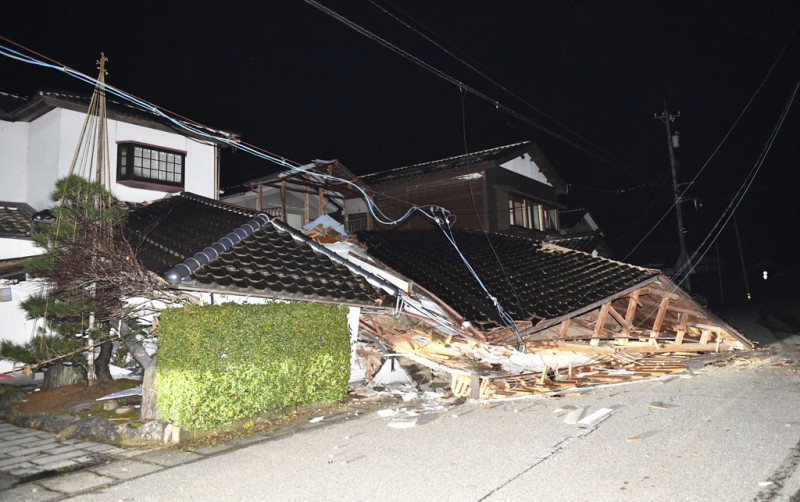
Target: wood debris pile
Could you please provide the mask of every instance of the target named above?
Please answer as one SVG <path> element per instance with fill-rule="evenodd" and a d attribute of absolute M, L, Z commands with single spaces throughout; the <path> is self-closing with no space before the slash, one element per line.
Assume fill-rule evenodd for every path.
<path fill-rule="evenodd" d="M 317 224 L 317 225 L 309 229 L 304 232 L 306 236 L 321 244 L 329 244 L 346 240 L 346 236 L 336 230 L 332 227 L 325 227 L 321 224 Z"/>
<path fill-rule="evenodd" d="M 712 317 L 689 297 L 675 294 L 656 282 L 646 287 L 631 291 L 569 316 L 545 323 L 517 322 L 517 331 L 507 326 L 476 334 L 459 328 L 460 319 L 456 319 L 448 334 L 404 316 L 398 319 L 380 315 L 364 316 L 360 326 L 360 337 L 373 345 L 363 356 L 362 364 L 371 368 L 379 367 L 379 354 L 393 354 L 403 356 L 436 372 L 450 376 L 450 390 L 454 396 L 484 399 L 534 394 L 546 395 L 563 394 L 580 387 L 658 377 L 687 371 L 684 360 L 700 353 L 719 352 L 752 347 L 752 343 L 726 324 Z M 521 337 L 525 342 L 524 351 L 518 342 Z"/>

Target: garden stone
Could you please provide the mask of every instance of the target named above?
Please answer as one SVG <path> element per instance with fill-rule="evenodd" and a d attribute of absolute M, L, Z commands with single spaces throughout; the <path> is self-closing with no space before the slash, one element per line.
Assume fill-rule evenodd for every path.
<path fill-rule="evenodd" d="M 72 424 L 61 430 L 56 436 L 55 441 L 60 443 L 72 438 L 75 437 L 78 431 L 78 424 Z"/>
<path fill-rule="evenodd" d="M 160 422 L 152 421 L 154 422 L 147 422 L 135 428 L 129 424 L 119 425 L 117 431 L 121 437 L 123 442 L 127 444 L 154 444 L 162 441 L 164 434 L 165 425 Z"/>
<path fill-rule="evenodd" d="M 77 435 L 87 440 L 98 442 L 114 442 L 118 440 L 118 435 L 116 425 L 104 418 L 98 417 L 87 417 L 77 422 L 78 428 Z"/>
<path fill-rule="evenodd" d="M 71 424 L 75 422 L 76 419 L 71 415 L 67 414 L 62 414 L 55 416 L 47 416 L 42 419 L 42 429 L 51 432 L 57 432 Z"/>
<path fill-rule="evenodd" d="M 15 420 L 15 424 L 19 426 L 34 429 L 42 429 L 43 421 L 50 417 L 44 413 L 39 414 L 18 415 Z"/>
<path fill-rule="evenodd" d="M 95 403 L 91 402 L 88 403 L 82 403 L 74 406 L 69 409 L 70 414 L 71 413 L 79 413 L 90 410 L 91 409 L 95 406 Z"/>
<path fill-rule="evenodd" d="M 44 376 L 43 388 L 47 390 L 81 383 L 86 381 L 85 373 L 80 366 L 56 365 L 46 370 Z"/>

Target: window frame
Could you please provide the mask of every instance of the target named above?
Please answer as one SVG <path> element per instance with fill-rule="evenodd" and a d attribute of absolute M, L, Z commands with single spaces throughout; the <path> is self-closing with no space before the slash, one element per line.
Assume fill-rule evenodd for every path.
<path fill-rule="evenodd" d="M 559 231 L 559 222 L 557 209 L 551 209 L 546 207 L 542 204 L 527 198 L 509 194 L 508 200 L 509 212 L 509 225 L 543 232 L 548 230 Z"/>
<path fill-rule="evenodd" d="M 124 185 L 140 188 L 178 190 L 185 188 L 186 158 L 187 152 L 134 141 L 117 142 L 117 182 Z M 137 157 L 141 165 L 137 166 Z M 150 155 L 144 155 L 146 150 Z M 156 176 L 152 177 L 155 171 Z M 136 169 L 140 170 L 137 174 Z"/>

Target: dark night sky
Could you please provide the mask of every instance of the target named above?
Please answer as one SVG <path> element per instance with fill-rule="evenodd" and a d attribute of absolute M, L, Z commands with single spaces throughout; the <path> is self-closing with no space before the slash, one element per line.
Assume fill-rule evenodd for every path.
<path fill-rule="evenodd" d="M 754 1 L 513 1 L 503 2 L 374 0 L 378 4 L 417 21 L 536 108 L 530 108 L 464 67 L 366 1 L 320 0 L 328 7 L 551 130 L 582 143 L 575 133 L 621 161 L 611 166 L 512 117 L 471 95 L 463 99 L 457 87 L 432 75 L 303 2 L 252 2 L 248 5 L 200 8 L 194 3 L 37 2 L 6 0 L 0 8 L 0 34 L 92 76 L 100 50 L 109 58 L 108 83 L 207 125 L 237 132 L 246 141 L 298 162 L 337 158 L 358 175 L 529 139 L 539 143 L 558 171 L 573 185 L 568 201 L 591 208 L 621 259 L 669 207 L 668 162 L 664 125 L 653 118 L 667 100 L 671 110 L 682 112 L 675 126 L 681 135 L 679 178 L 685 182 L 695 175 L 722 139 L 788 41 L 788 48 L 746 115 L 691 190 L 704 207 L 685 206 L 690 244 L 700 242 L 756 161 L 800 73 L 800 34 L 791 35 L 800 18 L 797 0 Z M 800 111 L 795 103 L 759 175 L 737 214 L 749 262 L 794 263 L 797 255 Z M 2 91 L 29 95 L 43 87 L 90 92 L 91 88 L 60 73 L 1 58 Z M 238 152 L 223 157 L 223 187 L 277 170 L 276 166 Z M 677 249 L 675 219 L 671 214 L 642 246 L 645 252 Z M 731 228 L 719 240 L 726 261 L 735 258 Z M 656 183 L 620 195 L 606 191 L 630 187 L 663 175 Z"/>

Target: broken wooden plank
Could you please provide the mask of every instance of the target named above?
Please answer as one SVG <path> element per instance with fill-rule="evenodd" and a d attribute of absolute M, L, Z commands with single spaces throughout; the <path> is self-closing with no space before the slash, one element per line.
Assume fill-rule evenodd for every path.
<path fill-rule="evenodd" d="M 679 345 L 675 344 L 663 345 L 658 347 L 648 346 L 622 346 L 613 348 L 616 352 L 637 353 L 654 352 L 652 353 L 673 352 L 717 352 L 717 347 L 716 343 L 707 344 L 693 343 L 684 343 Z M 734 346 L 723 341 L 719 347 L 719 351 L 730 350 Z"/>
<path fill-rule="evenodd" d="M 629 334 L 633 327 L 628 321 L 611 306 L 609 308 L 609 313 L 623 328 L 623 333 Z"/>

